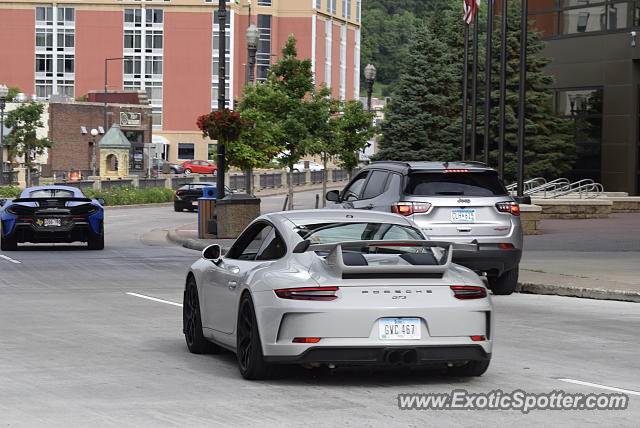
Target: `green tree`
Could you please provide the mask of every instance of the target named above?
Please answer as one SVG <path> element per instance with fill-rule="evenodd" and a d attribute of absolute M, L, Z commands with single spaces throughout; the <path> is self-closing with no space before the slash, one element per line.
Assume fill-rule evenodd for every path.
<path fill-rule="evenodd" d="M 10 102 L 14 100 L 17 94 L 21 92 L 19 88 L 17 87 L 11 87 L 9 88 L 8 89 L 8 93 L 6 99 L 6 101 Z"/>
<path fill-rule="evenodd" d="M 27 187 L 31 186 L 30 172 L 33 165 L 32 160 L 32 156 L 37 156 L 43 154 L 47 148 L 52 147 L 52 142 L 47 138 L 38 138 L 37 133 L 38 129 L 44 127 L 41 119 L 44 109 L 44 105 L 36 103 L 26 103 L 8 113 L 5 122 L 6 126 L 12 128 L 10 133 L 5 138 L 5 143 L 11 156 L 19 156 L 24 157 L 24 161 L 27 171 Z"/>
<path fill-rule="evenodd" d="M 260 116 L 262 123 L 260 133 L 262 138 L 268 138 L 269 144 L 278 149 L 280 164 L 289 167 L 288 180 L 288 197 L 289 209 L 293 209 L 293 190 L 292 175 L 293 165 L 303 156 L 311 151 L 317 133 L 323 131 L 327 118 L 322 100 L 330 94 L 327 88 L 316 90 L 314 83 L 310 59 L 301 60 L 297 58 L 296 40 L 294 36 L 290 35 L 282 51 L 283 55 L 271 68 L 267 81 L 249 88 L 241 101 L 240 109 L 246 117 L 252 109 L 255 115 Z"/>
<path fill-rule="evenodd" d="M 343 104 L 342 114 L 336 120 L 337 138 L 338 164 L 349 172 L 350 178 L 352 170 L 357 167 L 359 163 L 358 153 L 366 147 L 370 138 L 374 135 L 376 129 L 372 124 L 374 114 L 365 111 L 362 103 L 357 100 L 350 100 Z"/>
<path fill-rule="evenodd" d="M 422 25 L 415 32 L 410 48 L 411 53 L 402 72 L 396 96 L 386 111 L 386 117 L 381 126 L 380 150 L 373 159 L 452 161 L 459 156 L 450 135 L 442 131 L 459 115 L 457 107 L 459 94 L 455 90 L 460 79 L 460 73 L 452 63 L 447 61 L 450 56 L 447 45 L 435 36 L 428 26 Z"/>

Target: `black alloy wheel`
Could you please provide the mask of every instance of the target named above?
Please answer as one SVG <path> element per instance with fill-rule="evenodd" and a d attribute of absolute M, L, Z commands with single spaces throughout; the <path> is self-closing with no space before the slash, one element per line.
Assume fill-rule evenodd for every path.
<path fill-rule="evenodd" d="M 220 349 L 218 345 L 208 341 L 203 335 L 201 317 L 198 294 L 196 283 L 194 278 L 190 277 L 185 288 L 183 302 L 183 331 L 188 349 L 191 353 L 198 354 L 214 354 L 218 353 Z"/>
<path fill-rule="evenodd" d="M 273 373 L 273 367 L 264 361 L 255 312 L 250 294 L 245 294 L 241 300 L 238 315 L 237 338 L 237 355 L 238 363 L 241 374 L 245 379 L 258 380 L 269 378 Z"/>

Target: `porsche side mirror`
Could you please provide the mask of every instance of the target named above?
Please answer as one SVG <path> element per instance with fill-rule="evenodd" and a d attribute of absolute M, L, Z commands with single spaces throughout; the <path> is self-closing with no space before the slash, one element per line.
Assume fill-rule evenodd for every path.
<path fill-rule="evenodd" d="M 209 260 L 216 264 L 219 262 L 222 255 L 222 247 L 218 244 L 212 244 L 204 249 L 202 252 L 202 257 L 207 260 Z"/>
<path fill-rule="evenodd" d="M 99 198 L 95 200 L 101 205 L 105 205 L 105 200 L 103 198 Z"/>
<path fill-rule="evenodd" d="M 340 198 L 340 195 L 338 190 L 331 190 L 326 193 L 325 197 L 327 201 L 335 202 L 339 202 Z"/>

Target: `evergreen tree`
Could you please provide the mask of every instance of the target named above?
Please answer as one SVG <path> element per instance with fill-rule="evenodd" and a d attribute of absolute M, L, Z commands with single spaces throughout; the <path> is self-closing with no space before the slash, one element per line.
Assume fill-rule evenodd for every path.
<path fill-rule="evenodd" d="M 386 110 L 386 118 L 381 127 L 382 133 L 380 144 L 381 149 L 373 159 L 452 161 L 458 157 L 452 139 L 443 131 L 459 113 L 455 107 L 460 73 L 455 69 L 455 65 L 447 61 L 449 57 L 448 46 L 435 36 L 429 27 L 422 25 L 417 30 L 411 43 L 410 54 L 401 75 L 397 93 L 393 101 Z"/>

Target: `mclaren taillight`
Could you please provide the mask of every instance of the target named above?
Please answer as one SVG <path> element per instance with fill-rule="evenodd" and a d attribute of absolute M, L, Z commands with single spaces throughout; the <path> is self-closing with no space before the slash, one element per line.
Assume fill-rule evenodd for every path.
<path fill-rule="evenodd" d="M 454 294 L 454 297 L 461 300 L 465 300 L 485 298 L 487 295 L 486 289 L 484 287 L 476 286 L 450 286 L 450 287 Z"/>
<path fill-rule="evenodd" d="M 332 286 L 330 287 L 315 287 L 297 288 L 281 289 L 275 290 L 275 293 L 279 298 L 295 300 L 305 300 L 324 301 L 328 301 L 337 299 L 337 295 L 336 293 L 339 289 L 339 287 Z"/>
<path fill-rule="evenodd" d="M 392 212 L 400 215 L 407 216 L 417 213 L 424 213 L 428 212 L 432 205 L 427 202 L 399 202 L 391 206 Z"/>
<path fill-rule="evenodd" d="M 317 343 L 319 342 L 321 338 L 317 337 L 295 337 L 292 342 L 295 343 Z"/>
<path fill-rule="evenodd" d="M 515 202 L 511 201 L 507 201 L 503 202 L 499 202 L 495 204 L 496 208 L 499 212 L 503 212 L 513 214 L 511 215 L 518 216 L 520 213 L 520 209 L 519 205 Z"/>

